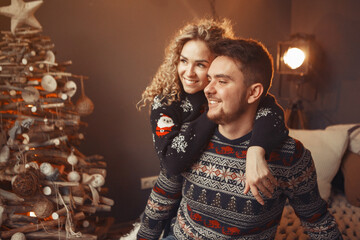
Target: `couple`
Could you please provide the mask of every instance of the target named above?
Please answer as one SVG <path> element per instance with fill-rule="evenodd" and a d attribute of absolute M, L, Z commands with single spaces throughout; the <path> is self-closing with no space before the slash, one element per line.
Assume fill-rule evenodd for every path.
<path fill-rule="evenodd" d="M 334 219 L 327 210 L 327 203 L 320 198 L 317 186 L 315 168 L 309 151 L 298 141 L 289 137 L 283 118 L 283 112 L 274 99 L 268 92 L 273 75 L 273 64 L 271 56 L 262 44 L 254 40 L 234 38 L 229 23 L 225 21 L 220 23 L 209 20 L 202 20 L 195 24 L 190 24 L 181 29 L 168 48 L 165 58 L 151 84 L 147 87 L 142 96 L 143 106 L 151 102 L 151 122 L 155 147 L 160 160 L 161 171 L 158 180 L 151 193 L 141 220 L 141 225 L 137 239 L 158 239 L 163 231 L 166 239 L 273 239 L 287 198 L 290 202 L 311 239 L 342 239 Z"/>

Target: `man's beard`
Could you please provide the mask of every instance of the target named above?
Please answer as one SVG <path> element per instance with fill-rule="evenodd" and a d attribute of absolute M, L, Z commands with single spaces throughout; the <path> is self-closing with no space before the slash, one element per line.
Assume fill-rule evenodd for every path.
<path fill-rule="evenodd" d="M 210 113 L 209 115 L 210 110 L 209 112 L 208 110 L 207 117 L 214 122 L 219 125 L 224 125 L 228 123 L 230 123 L 238 119 L 245 111 L 245 106 L 242 104 L 240 108 L 239 108 L 237 112 L 231 114 L 227 114 L 225 113 L 223 108 L 222 108 L 218 111 L 214 113 Z"/>

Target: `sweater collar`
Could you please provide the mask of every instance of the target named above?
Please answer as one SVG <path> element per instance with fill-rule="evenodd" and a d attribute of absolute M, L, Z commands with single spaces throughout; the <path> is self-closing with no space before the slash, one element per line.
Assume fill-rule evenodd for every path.
<path fill-rule="evenodd" d="M 218 127 L 217 125 L 215 132 L 215 136 L 216 136 L 223 142 L 233 145 L 237 145 L 246 141 L 250 140 L 250 139 L 252 135 L 252 131 L 251 131 L 243 136 L 239 138 L 231 140 L 222 135 L 219 131 Z"/>
<path fill-rule="evenodd" d="M 183 99 L 188 98 L 190 102 L 206 102 L 207 100 L 205 96 L 204 91 L 200 91 L 196 93 L 192 94 L 189 94 L 183 91 L 181 95 L 182 100 Z"/>

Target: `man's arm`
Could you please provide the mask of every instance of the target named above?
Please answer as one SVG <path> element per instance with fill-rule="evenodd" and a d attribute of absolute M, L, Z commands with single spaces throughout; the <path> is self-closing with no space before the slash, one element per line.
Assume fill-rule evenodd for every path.
<path fill-rule="evenodd" d="M 154 239 L 159 239 L 161 234 L 164 229 L 165 225 L 170 219 L 171 217 L 175 216 L 181 197 L 182 178 L 180 175 L 174 176 L 168 176 L 161 171 L 158 180 L 153 188 L 148 200 L 144 213 L 141 219 L 141 224 L 140 229 L 137 235 L 137 239 L 147 240 Z"/>
<path fill-rule="evenodd" d="M 312 159 L 310 151 L 304 148 L 301 143 L 297 141 L 296 146 L 296 151 L 294 155 L 294 162 L 285 182 L 281 181 L 280 185 L 284 188 L 289 200 L 290 205 L 294 208 L 296 214 L 300 219 L 301 223 L 304 228 L 305 232 L 309 235 L 311 239 L 343 239 L 334 218 L 329 212 L 327 208 L 327 204 L 320 196 L 318 189 L 316 173 L 314 163 Z"/>

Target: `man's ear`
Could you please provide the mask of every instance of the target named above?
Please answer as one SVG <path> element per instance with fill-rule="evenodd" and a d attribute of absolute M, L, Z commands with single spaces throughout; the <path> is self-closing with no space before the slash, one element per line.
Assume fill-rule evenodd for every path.
<path fill-rule="evenodd" d="M 261 96 L 264 90 L 264 88 L 262 84 L 260 83 L 255 83 L 248 87 L 248 103 L 251 104 L 255 102 L 260 99 Z"/>

